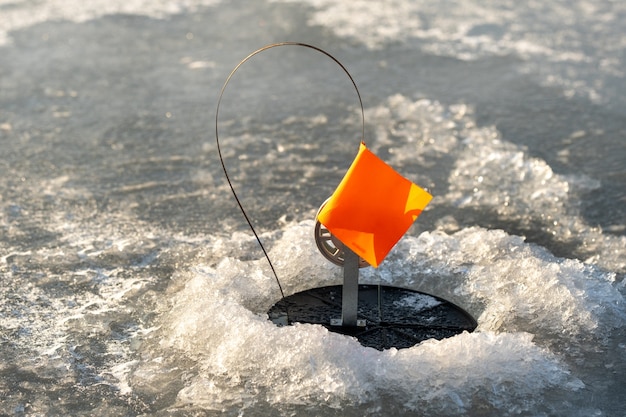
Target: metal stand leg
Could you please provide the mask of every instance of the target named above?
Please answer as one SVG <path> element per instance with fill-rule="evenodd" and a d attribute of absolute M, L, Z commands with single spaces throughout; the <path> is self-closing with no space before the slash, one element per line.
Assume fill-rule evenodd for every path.
<path fill-rule="evenodd" d="M 359 256 L 345 246 L 344 248 L 344 279 L 342 291 L 342 315 L 341 319 L 332 319 L 331 324 L 335 326 L 366 326 L 365 320 L 357 320 L 358 304 L 358 288 L 359 266 Z"/>
<path fill-rule="evenodd" d="M 358 295 L 358 278 L 359 274 L 358 257 L 354 252 L 347 248 L 344 248 L 344 280 L 342 294 L 342 325 L 347 326 L 357 326 Z"/>

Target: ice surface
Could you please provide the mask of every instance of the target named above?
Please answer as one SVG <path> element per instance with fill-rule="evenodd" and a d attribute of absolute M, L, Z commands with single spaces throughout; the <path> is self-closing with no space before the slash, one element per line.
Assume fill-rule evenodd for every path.
<path fill-rule="evenodd" d="M 555 241 L 557 246 L 566 246 L 570 252 L 575 246 L 577 255 L 587 262 L 614 271 L 626 271 L 626 262 L 622 256 L 626 238 L 603 233 L 601 229 L 587 224 L 580 213 L 580 198 L 590 191 L 601 187 L 598 181 L 583 175 L 567 176 L 556 174 L 544 160 L 529 156 L 527 148 L 506 141 L 494 126 L 477 126 L 472 109 L 462 104 L 445 106 L 438 102 L 426 99 L 413 100 L 400 94 L 388 98 L 384 105 L 366 109 L 367 119 L 376 129 L 375 139 L 369 144 L 374 151 L 388 151 L 390 163 L 401 166 L 402 173 L 421 185 L 428 187 L 435 196 L 428 210 L 454 207 L 456 211 L 440 221 L 440 226 L 445 229 L 455 228 L 455 217 L 461 217 L 463 208 L 491 213 L 494 221 L 487 226 L 495 227 L 500 222 L 515 223 L 520 232 L 541 228 L 542 242 Z M 455 159 L 446 182 L 435 182 L 433 173 L 444 167 L 448 169 L 450 157 Z M 424 167 L 428 168 L 429 178 L 423 175 Z M 445 188 L 445 194 L 439 191 Z"/>
<path fill-rule="evenodd" d="M 14 252 L 0 258 L 0 269 L 3 275 L 0 293 L 4 301 L 0 307 L 0 324 L 7 361 L 0 367 L 6 386 L 10 386 L 14 378 L 21 379 L 38 391 L 38 381 L 55 381 L 49 390 L 64 396 L 64 401 L 51 404 L 30 398 L 27 394 L 8 397 L 3 405 L 14 404 L 27 410 L 47 414 L 64 414 L 66 405 L 75 400 L 70 387 L 97 385 L 128 396 L 133 390 L 127 383 L 127 375 L 137 362 L 130 354 L 137 346 L 135 342 L 153 330 L 127 318 L 133 308 L 129 304 L 129 300 L 145 296 L 147 288 L 154 283 L 155 277 L 145 273 L 129 274 L 127 268 L 137 271 L 153 257 L 148 229 L 142 236 L 125 234 L 116 226 L 97 224 L 79 224 L 61 215 L 48 219 L 50 230 L 59 233 L 60 247 L 39 247 L 27 252 Z M 11 278 L 19 274 L 32 275 L 31 281 Z M 96 365 L 91 358 L 97 352 L 103 356 Z M 58 197 L 59 193 L 48 187 L 50 194 Z M 43 267 L 32 267 L 41 262 Z M 115 266 L 105 260 L 114 260 Z M 4 345 L 9 336 L 11 343 Z M 51 181 L 60 185 L 64 181 Z"/>
<path fill-rule="evenodd" d="M 143 1 L 73 2 L 0 1 L 0 173 L 0 415 L 362 415 L 614 416 L 625 410 L 622 383 L 626 370 L 624 227 L 624 3 L 610 1 L 502 2 L 331 2 L 324 0 L 289 2 Z M 229 194 L 215 152 L 210 113 L 223 78 L 242 56 L 266 43 L 287 39 L 312 42 L 336 54 L 355 76 L 365 102 L 367 145 L 397 170 L 435 194 L 434 202 L 378 269 L 361 270 L 362 282 L 390 284 L 431 293 L 457 303 L 478 319 L 479 330 L 442 341 L 428 341 L 410 349 L 379 352 L 318 326 L 300 325 L 278 328 L 266 319 L 266 310 L 281 297 L 276 282 Z M 273 261 L 286 294 L 341 282 L 341 271 L 318 254 L 312 237 L 313 215 L 348 166 L 359 139 L 360 121 L 350 84 L 345 90 L 323 63 L 298 50 L 265 56 L 241 78 L 245 88 L 229 90 L 232 109 L 224 114 L 224 149 L 235 180 Z"/>
<path fill-rule="evenodd" d="M 261 271 L 263 259 L 244 261 L 226 258 L 214 268 L 199 266 L 180 276 L 181 288 L 172 298 L 172 307 L 164 313 L 160 349 L 164 353 L 174 349 L 181 356 L 193 361 L 198 372 L 178 394 L 179 405 L 188 403 L 219 410 L 235 406 L 244 408 L 257 407 L 260 401 L 270 407 L 285 408 L 314 405 L 322 401 L 329 407 L 363 410 L 390 396 L 397 411 L 426 410 L 434 414 L 471 411 L 480 404 L 494 409 L 523 411 L 533 407 L 548 388 L 575 390 L 584 386 L 548 348 L 551 339 L 572 344 L 577 338 L 614 324 L 607 318 L 620 309 L 614 305 L 620 298 L 610 283 L 610 276 L 578 262 L 559 259 L 540 249 L 499 231 L 468 229 L 451 236 L 435 233 L 404 239 L 401 249 L 409 255 L 401 261 L 389 263 L 387 269 L 404 275 L 406 286 L 445 288 L 469 305 L 482 306 L 479 331 L 440 341 L 428 341 L 410 349 L 379 352 L 362 346 L 355 340 L 329 332 L 321 326 L 299 325 L 280 328 L 269 322 L 261 307 L 278 299 L 270 277 Z M 273 245 L 272 255 L 286 287 L 327 285 L 327 279 L 321 275 L 311 275 L 307 271 L 317 269 L 319 259 L 313 251 L 295 254 L 283 248 L 295 248 L 313 228 L 311 220 L 289 226 Z M 541 335 L 543 347 L 534 343 L 532 333 Z"/>
<path fill-rule="evenodd" d="M 0 21 L 0 46 L 10 41 L 10 32 L 42 22 L 58 20 L 69 20 L 77 22 L 81 22 L 112 14 L 136 14 L 158 18 L 162 18 L 185 11 L 191 11 L 200 6 L 209 6 L 217 3 L 221 0 L 196 0 L 158 1 L 142 0 L 120 1 L 92 1 L 88 3 L 77 1 L 51 0 L 26 5 L 27 1 L 0 0 L 0 9 L 4 18 Z"/>
<path fill-rule="evenodd" d="M 151 395 L 163 391 L 175 399 L 167 406 L 171 411 L 192 407 L 219 412 L 236 409 L 305 413 L 320 406 L 349 415 L 377 412 L 382 402 L 393 412 L 420 411 L 434 416 L 486 411 L 503 415 L 561 411 L 545 397 L 568 398 L 588 385 L 569 369 L 593 349 L 607 349 L 612 335 L 626 319 L 614 269 L 622 268 L 620 258 L 602 250 L 621 241 L 585 225 L 571 196 L 572 188 L 597 186 L 586 178 L 566 178 L 554 173 L 544 161 L 527 156 L 523 148 L 504 141 L 493 127 L 476 128 L 469 108 L 394 95 L 384 105 L 367 111 L 381 129 L 371 144 L 380 151 L 388 149 L 390 161 L 411 171 L 411 165 L 454 156 L 447 193 L 435 203 L 440 207 L 491 209 L 503 219 L 514 219 L 531 227 L 536 223 L 558 228 L 557 239 L 567 240 L 573 234 L 598 239 L 598 261 L 559 258 L 543 247 L 501 230 L 460 226 L 452 214 L 438 223 L 441 230 L 406 236 L 379 269 L 362 270 L 362 282 L 392 284 L 429 292 L 457 303 L 478 318 L 478 331 L 441 341 L 428 341 L 407 350 L 378 352 L 363 347 L 356 341 L 309 324 L 278 328 L 268 321 L 265 312 L 279 297 L 277 285 L 251 234 L 239 232 L 204 237 L 181 234 L 165 237 L 163 232 L 120 212 L 114 221 L 96 218 L 78 222 L 61 209 L 46 226 L 57 234 L 63 249 L 41 248 L 25 252 L 15 251 L 2 257 L 4 268 L 21 268 L 29 257 L 48 260 L 52 268 L 73 258 L 77 263 L 71 282 L 94 287 L 70 300 L 55 300 L 36 287 L 12 307 L 4 328 L 19 333 L 25 348 L 37 350 L 53 368 L 42 375 L 73 379 L 61 368 L 67 356 L 80 363 L 90 351 L 79 344 L 75 334 L 107 334 L 121 311 L 133 311 L 128 303 L 155 283 L 147 268 L 164 256 L 177 258 L 166 298 L 153 302 L 159 317 L 148 326 L 129 323 L 120 326 L 118 341 L 105 347 L 110 359 L 99 367 L 79 364 L 80 381 L 111 386 L 122 395 Z M 313 287 L 341 283 L 341 271 L 317 253 L 312 236 L 313 220 L 295 223 L 283 221 L 281 229 L 261 234 L 287 294 Z M 88 190 L 72 189 L 65 176 L 43 181 L 31 192 L 56 199 L 62 208 L 78 196 L 89 196 Z M 126 267 L 97 266 L 102 259 L 112 259 Z M 599 412 L 592 406 L 580 410 L 581 414 Z M 406 300 L 422 309 L 424 300 Z M 52 275 L 46 279 L 63 282 L 69 279 Z M 128 269 L 142 272 L 138 277 L 127 276 Z M 554 219 L 568 224 L 560 230 Z M 166 248 L 157 248 L 156 241 L 166 242 Z M 25 216 L 17 207 L 12 216 Z M 131 357 L 137 348 L 141 359 Z"/>
<path fill-rule="evenodd" d="M 515 219 L 521 227 L 530 229 L 532 224 L 541 224 L 545 233 L 551 234 L 560 242 L 573 244 L 579 246 L 581 254 L 591 249 L 594 254 L 587 261 L 611 270 L 624 271 L 626 264 L 621 254 L 622 248 L 626 247 L 626 238 L 602 234 L 599 228 L 589 226 L 583 221 L 577 208 L 579 199 L 583 191 L 599 187 L 599 183 L 583 176 L 575 177 L 566 177 L 554 173 L 550 166 L 540 159 L 528 157 L 523 148 L 506 142 L 500 138 L 498 132 L 491 129 L 473 131 L 464 141 L 462 149 L 449 178 L 449 192 L 445 197 L 451 204 L 460 208 L 468 207 L 492 211 L 500 218 Z"/>
<path fill-rule="evenodd" d="M 331 0 L 272 0 L 279 2 L 294 2 L 312 5 L 316 10 L 309 20 L 310 25 L 319 25 L 330 29 L 339 36 L 363 43 L 372 48 L 383 48 L 398 42 L 415 43 L 426 52 L 468 60 L 473 60 L 488 56 L 518 55 L 526 62 L 520 66 L 522 71 L 543 73 L 543 83 L 563 88 L 567 96 L 585 96 L 595 101 L 615 100 L 623 104 L 623 99 L 605 90 L 615 76 L 624 77 L 624 72 L 619 63 L 619 57 L 626 43 L 621 31 L 612 26 L 624 12 L 624 4 L 617 2 L 578 1 L 574 7 L 569 1 L 554 1 L 547 4 L 534 2 L 530 4 L 506 1 L 486 5 L 480 1 L 463 1 L 449 0 L 442 2 L 390 0 L 384 3 L 374 3 L 364 0 L 339 3 Z M 570 32 L 580 28 L 576 37 Z"/>

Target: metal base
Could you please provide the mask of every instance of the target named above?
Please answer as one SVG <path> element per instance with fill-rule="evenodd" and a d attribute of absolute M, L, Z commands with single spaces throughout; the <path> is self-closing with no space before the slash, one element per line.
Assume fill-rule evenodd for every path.
<path fill-rule="evenodd" d="M 459 307 L 443 299 L 417 291 L 389 286 L 358 285 L 358 309 L 356 326 L 341 325 L 341 320 L 337 320 L 342 314 L 342 285 L 337 285 L 310 289 L 288 296 L 276 303 L 268 312 L 269 319 L 280 326 L 297 322 L 322 325 L 331 331 L 357 338 L 362 345 L 380 350 L 392 348 L 407 348 L 432 338 L 440 340 L 466 331 L 471 332 L 478 326 L 476 320 Z"/>

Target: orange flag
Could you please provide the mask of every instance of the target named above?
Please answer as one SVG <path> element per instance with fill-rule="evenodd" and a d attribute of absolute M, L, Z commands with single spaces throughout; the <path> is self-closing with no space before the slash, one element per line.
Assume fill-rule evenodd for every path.
<path fill-rule="evenodd" d="M 333 194 L 318 214 L 318 221 L 322 224 L 339 240 L 371 265 L 377 267 L 425 208 L 432 198 L 430 194 L 401 175 L 375 155 L 362 142 L 359 151 L 351 166 Z"/>

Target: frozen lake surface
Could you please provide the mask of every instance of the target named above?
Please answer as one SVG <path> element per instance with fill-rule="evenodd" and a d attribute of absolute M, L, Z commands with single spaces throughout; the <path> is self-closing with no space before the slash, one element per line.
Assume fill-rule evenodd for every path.
<path fill-rule="evenodd" d="M 623 386 L 626 375 L 626 33 L 626 3 L 615 1 L 491 2 L 399 0 L 338 2 L 327 0 L 232 2 L 214 0 L 142 1 L 0 0 L 0 415 L 147 416 L 233 415 L 318 416 L 404 415 L 453 416 L 622 416 L 626 409 Z M 430 340 L 409 349 L 378 351 L 319 326 L 301 325 L 279 328 L 267 320 L 266 311 L 281 297 L 272 274 L 229 193 L 215 149 L 214 120 L 217 95 L 228 73 L 241 59 L 264 44 L 283 41 L 307 42 L 329 51 L 350 70 L 364 98 L 367 145 L 396 170 L 434 194 L 431 204 L 379 268 L 361 270 L 362 282 L 391 284 L 433 294 L 458 304 L 477 318 L 478 330 L 440 341 Z M 341 282 L 341 271 L 318 254 L 313 239 L 313 219 L 318 208 L 333 191 L 358 150 L 361 123 L 356 95 L 346 75 L 329 58 L 306 48 L 284 47 L 267 51 L 243 65 L 229 85 L 220 110 L 220 140 L 237 189 L 267 245 L 287 294 Z"/>

